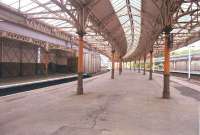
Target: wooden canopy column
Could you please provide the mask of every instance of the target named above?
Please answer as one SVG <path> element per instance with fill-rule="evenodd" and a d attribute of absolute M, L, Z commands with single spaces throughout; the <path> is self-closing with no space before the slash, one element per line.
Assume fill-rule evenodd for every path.
<path fill-rule="evenodd" d="M 150 53 L 150 63 L 149 76 L 149 80 L 152 80 L 152 74 L 153 70 L 152 72 L 153 60 L 153 50 L 151 50 Z"/>
<path fill-rule="evenodd" d="M 143 75 L 147 74 L 146 73 L 146 52 L 144 55 L 144 62 Z"/>
<path fill-rule="evenodd" d="M 134 72 L 136 69 L 136 60 L 135 58 L 134 67 Z"/>
<path fill-rule="evenodd" d="M 85 34 L 86 34 L 85 30 L 86 22 L 89 12 L 83 7 L 82 6 L 78 12 L 78 17 L 76 22 L 77 28 L 77 33 L 79 37 L 79 43 L 78 58 L 78 80 L 77 93 L 78 95 L 82 95 L 83 93 L 83 70 L 84 72 L 83 67 L 83 51 L 84 43 L 83 39 Z"/>
<path fill-rule="evenodd" d="M 140 73 L 140 59 L 139 57 L 138 69 L 138 73 Z"/>
<path fill-rule="evenodd" d="M 129 67 L 131 71 L 131 60 L 129 63 L 130 67 Z"/>
<path fill-rule="evenodd" d="M 45 50 L 44 58 L 45 72 L 46 77 L 48 74 L 48 70 L 49 58 L 49 54 L 48 50 Z"/>
<path fill-rule="evenodd" d="M 79 51 L 78 58 L 78 82 L 77 93 L 78 95 L 82 95 L 83 93 L 83 45 L 84 47 L 83 43 L 84 45 L 83 39 L 84 33 L 82 32 L 80 32 L 78 33 L 79 37 L 79 49 L 78 53 Z"/>
<path fill-rule="evenodd" d="M 40 47 L 36 47 L 35 54 L 36 54 L 35 65 L 35 75 L 38 75 L 38 63 L 39 57 L 38 59 L 39 55 Z"/>
<path fill-rule="evenodd" d="M 166 26 L 164 30 L 165 34 L 165 38 L 164 53 L 164 73 L 163 71 L 164 81 L 163 96 L 163 98 L 170 98 L 170 86 L 169 88 L 170 82 L 170 36 L 171 26 Z"/>
<path fill-rule="evenodd" d="M 93 55 L 93 51 L 91 54 L 91 63 L 92 73 L 94 73 L 94 62 Z"/>
<path fill-rule="evenodd" d="M 119 75 L 123 74 L 122 73 L 122 58 L 120 56 L 119 65 Z"/>
<path fill-rule="evenodd" d="M 111 79 L 114 79 L 114 74 L 115 70 L 114 72 L 115 68 L 115 64 L 114 60 L 115 50 L 113 49 L 111 53 L 112 53 L 112 68 L 111 75 Z"/>

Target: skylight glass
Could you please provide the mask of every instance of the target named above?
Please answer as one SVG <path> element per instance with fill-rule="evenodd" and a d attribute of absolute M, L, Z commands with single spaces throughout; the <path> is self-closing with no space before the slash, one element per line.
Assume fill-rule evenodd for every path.
<path fill-rule="evenodd" d="M 38 21 L 43 22 L 53 27 L 66 32 L 74 37 L 78 36 L 77 35 L 77 30 L 74 24 L 73 20 L 69 14 L 61 9 L 61 7 L 56 4 L 51 0 L 0 0 L 0 4 L 15 9 L 17 13 L 18 12 L 25 15 L 30 19 Z M 88 27 L 86 30 L 86 35 L 84 36 L 84 40 L 86 40 L 92 47 L 93 45 L 93 49 L 101 50 L 101 53 L 105 54 L 109 56 L 111 52 L 111 47 L 110 43 L 103 38 L 102 35 L 98 35 L 94 30 Z M 71 3 L 67 0 L 63 0 L 67 9 L 76 16 L 76 10 L 74 6 L 70 4 Z M 124 23 L 126 23 L 128 19 L 126 16 L 124 19 Z M 119 8 L 122 8 L 120 3 L 118 3 Z M 88 25 L 92 26 L 93 25 L 89 23 L 88 21 Z M 57 1 L 60 2 L 60 0 Z"/>
<path fill-rule="evenodd" d="M 175 21 L 173 25 L 173 30 L 170 32 L 173 33 L 173 50 L 186 46 L 190 43 L 194 41 L 195 41 L 196 37 L 198 37 L 198 33 L 200 29 L 199 20 L 199 14 L 200 10 L 199 5 L 200 5 L 200 1 L 186 1 L 182 3 L 178 9 L 174 14 L 174 16 L 173 16 Z M 156 53 L 157 52 L 158 55 L 162 53 L 163 50 L 164 38 L 160 37 L 156 42 L 154 45 L 154 49 Z M 158 41 L 160 43 L 157 45 Z"/>
<path fill-rule="evenodd" d="M 141 30 L 141 16 L 140 18 L 141 12 L 141 0 L 110 0 L 115 11 L 124 30 L 127 42 L 128 48 L 127 46 L 127 50 L 128 54 L 133 52 L 136 48 L 138 46 Z"/>

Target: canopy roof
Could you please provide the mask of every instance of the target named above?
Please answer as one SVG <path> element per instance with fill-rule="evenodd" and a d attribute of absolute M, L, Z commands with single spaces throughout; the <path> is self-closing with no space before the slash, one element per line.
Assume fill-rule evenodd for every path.
<path fill-rule="evenodd" d="M 127 56 L 132 53 L 133 53 L 136 48 L 138 45 L 139 40 L 141 31 L 141 0 L 111 0 L 111 2 L 116 13 L 124 30 L 127 42 L 128 47 L 127 48 Z"/>
<path fill-rule="evenodd" d="M 119 21 L 118 17 L 117 17 L 109 0 L 70 0 L 71 4 L 77 9 L 77 12 L 81 12 L 79 11 L 82 7 L 83 8 L 85 9 L 86 25 L 86 34 L 90 27 L 90 29 L 94 31 L 92 32 L 99 33 L 100 33 L 104 39 L 108 41 L 117 52 L 119 56 L 123 56 L 126 52 L 127 47 L 127 43 L 124 31 L 120 22 Z"/>
<path fill-rule="evenodd" d="M 172 32 L 174 35 L 174 49 L 181 47 L 199 39 L 199 18 L 200 2 L 197 0 L 125 0 L 0 0 L 1 4 L 4 4 L 17 10 L 29 18 L 41 21 L 51 26 L 59 29 L 73 35 L 77 35 L 76 33 L 79 27 L 77 24 L 80 14 L 79 13 L 81 8 L 85 9 L 87 15 L 85 21 L 84 29 L 86 32 L 84 39 L 90 44 L 92 48 L 96 48 L 101 51 L 110 56 L 112 49 L 115 49 L 118 57 L 122 57 L 125 59 L 134 59 L 141 56 L 149 51 L 153 49 L 158 52 L 163 50 L 163 28 L 170 23 L 173 28 Z"/>
<path fill-rule="evenodd" d="M 198 0 L 189 1 L 191 0 L 184 0 L 186 1 L 182 1 L 182 2 L 178 7 L 173 15 L 172 21 L 173 19 L 172 25 L 173 31 L 172 29 L 171 33 L 173 37 L 173 46 L 172 50 L 174 50 L 190 44 L 198 40 L 200 40 L 200 22 L 199 18 L 200 14 L 200 1 Z M 155 53 L 159 55 L 162 51 L 163 50 L 164 38 L 163 34 L 161 33 L 154 44 L 154 47 Z"/>

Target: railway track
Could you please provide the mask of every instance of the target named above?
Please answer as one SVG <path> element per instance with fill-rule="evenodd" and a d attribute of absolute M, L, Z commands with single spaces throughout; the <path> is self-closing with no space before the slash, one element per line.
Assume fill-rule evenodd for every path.
<path fill-rule="evenodd" d="M 185 72 L 177 71 L 179 72 L 173 71 L 169 73 L 173 76 L 175 76 L 185 78 L 189 77 L 187 76 L 189 75 Z M 199 74 L 195 73 L 191 73 L 191 79 L 198 80 L 200 81 L 200 72 Z M 156 73 L 162 74 L 163 72 L 164 71 L 154 70 L 155 74 Z"/>
<path fill-rule="evenodd" d="M 71 75 L 73 76 L 64 77 L 53 79 L 48 79 L 40 81 L 29 82 L 9 85 L 4 85 L 0 86 L 0 97 L 3 96 L 9 95 L 22 92 L 29 91 L 37 89 L 51 86 L 55 85 L 59 85 L 59 84 L 71 82 L 77 80 L 77 75 Z M 83 76 L 84 80 L 86 78 L 90 78 L 90 77 L 105 73 L 106 72 L 99 72 L 101 73 L 91 74 L 84 74 Z"/>

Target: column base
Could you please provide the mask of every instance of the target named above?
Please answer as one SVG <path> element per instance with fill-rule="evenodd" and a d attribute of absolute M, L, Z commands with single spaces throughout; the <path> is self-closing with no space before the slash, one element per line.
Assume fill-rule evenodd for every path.
<path fill-rule="evenodd" d="M 78 73 L 78 82 L 77 91 L 77 95 L 83 95 L 83 73 Z"/>
<path fill-rule="evenodd" d="M 164 82 L 163 95 L 164 100 L 165 99 L 169 99 L 170 97 L 170 86 L 169 88 L 170 80 L 170 75 L 168 74 L 169 75 L 164 75 Z"/>

